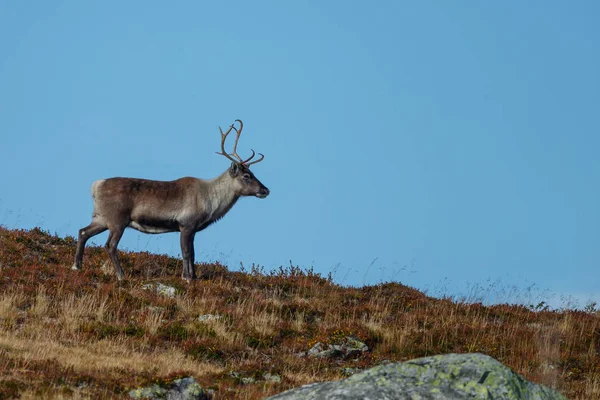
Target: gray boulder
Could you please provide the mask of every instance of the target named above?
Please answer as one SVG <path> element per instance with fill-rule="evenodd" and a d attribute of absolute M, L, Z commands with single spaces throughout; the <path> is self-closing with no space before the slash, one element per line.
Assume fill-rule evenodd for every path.
<path fill-rule="evenodd" d="M 507 399 L 522 400 L 567 400 L 564 396 L 550 388 L 529 382 L 493 358 L 482 354 L 449 354 L 422 358 L 400 363 L 381 365 L 359 373 L 341 381 L 310 384 L 267 398 L 271 400 L 305 400 L 312 399 L 335 400 L 349 399 L 364 400 L 404 399 L 423 400 L 455 400 L 470 399 L 493 400 Z"/>
<path fill-rule="evenodd" d="M 154 399 L 177 400 L 204 400 L 210 398 L 210 393 L 201 388 L 201 387 L 193 377 L 185 377 L 187 378 L 178 379 L 166 385 L 161 385 L 155 384 L 149 387 L 134 389 L 129 392 L 129 397 L 135 399 Z"/>

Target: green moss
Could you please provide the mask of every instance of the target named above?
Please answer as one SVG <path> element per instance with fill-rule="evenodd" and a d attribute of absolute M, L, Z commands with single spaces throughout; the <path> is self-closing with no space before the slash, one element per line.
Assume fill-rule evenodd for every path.
<path fill-rule="evenodd" d="M 170 324 L 159 327 L 158 331 L 157 331 L 156 335 L 159 339 L 171 341 L 180 341 L 185 340 L 188 336 L 188 332 L 185 326 L 178 322 L 175 322 Z"/>

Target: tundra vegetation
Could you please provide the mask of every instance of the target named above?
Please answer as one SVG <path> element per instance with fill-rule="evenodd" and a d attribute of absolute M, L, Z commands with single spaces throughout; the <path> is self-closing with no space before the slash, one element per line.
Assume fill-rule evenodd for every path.
<path fill-rule="evenodd" d="M 437 299 L 394 281 L 365 287 L 344 287 L 312 271 L 291 265 L 267 272 L 256 266 L 235 272 L 218 263 L 200 265 L 206 276 L 187 285 L 179 278 L 183 260 L 144 252 L 119 251 L 119 259 L 128 272 L 128 280 L 118 282 L 112 269 L 101 269 L 107 257 L 104 247 L 92 245 L 86 251 L 86 268 L 77 273 L 70 269 L 77 239 L 57 237 L 41 230 L 10 230 L 0 227 L 0 398 L 126 398 L 131 389 L 191 376 L 204 388 L 214 390 L 214 399 L 259 399 L 311 382 L 338 380 L 350 373 L 384 363 L 446 353 L 480 352 L 493 357 L 531 381 L 553 387 L 571 399 L 600 399 L 600 314 L 591 307 L 586 310 L 553 310 L 509 304 L 486 306 L 478 302 L 447 298 Z M 342 358 L 310 357 L 305 353 L 317 343 L 331 345 L 354 337 L 366 344 L 370 350 Z M 160 284 L 176 288 L 174 294 L 143 287 L 161 288 Z"/>

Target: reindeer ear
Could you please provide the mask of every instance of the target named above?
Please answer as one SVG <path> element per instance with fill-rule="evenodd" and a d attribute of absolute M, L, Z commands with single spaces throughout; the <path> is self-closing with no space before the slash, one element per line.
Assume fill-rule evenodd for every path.
<path fill-rule="evenodd" d="M 232 162 L 230 169 L 230 174 L 233 176 L 237 176 L 239 172 L 239 168 L 240 169 L 238 164 L 234 162 Z"/>

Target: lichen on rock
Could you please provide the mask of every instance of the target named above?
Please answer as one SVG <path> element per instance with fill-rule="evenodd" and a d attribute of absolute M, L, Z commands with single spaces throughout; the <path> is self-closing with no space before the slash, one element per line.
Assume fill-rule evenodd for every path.
<path fill-rule="evenodd" d="M 155 384 L 149 387 L 134 389 L 129 392 L 129 397 L 135 399 L 154 399 L 177 400 L 206 400 L 210 398 L 210 393 L 202 388 L 193 377 L 180 378 L 168 384 Z"/>
<path fill-rule="evenodd" d="M 567 400 L 564 396 L 550 388 L 529 382 L 493 358 L 479 353 L 472 354 L 449 354 L 422 358 L 400 363 L 381 365 L 353 375 L 346 379 L 336 382 L 317 383 L 290 390 L 267 399 L 280 400 L 321 399 L 325 400 L 392 399 L 449 400 L 477 399 L 486 400 L 492 399 L 521 400 Z"/>

